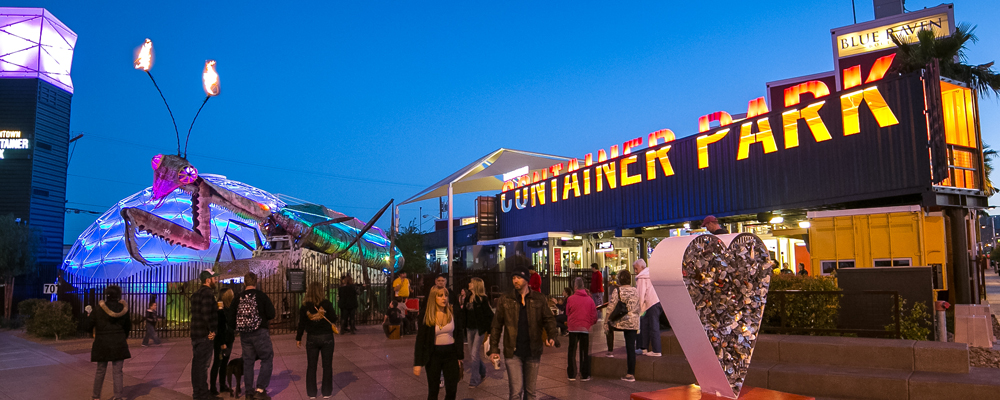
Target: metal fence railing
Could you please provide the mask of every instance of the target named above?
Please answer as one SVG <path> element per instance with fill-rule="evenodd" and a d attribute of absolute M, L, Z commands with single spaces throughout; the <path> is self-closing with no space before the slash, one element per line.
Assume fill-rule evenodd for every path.
<path fill-rule="evenodd" d="M 156 328 L 161 337 L 188 337 L 190 333 L 190 297 L 201 287 L 197 275 L 207 266 L 202 263 L 187 263 L 154 268 L 124 279 L 112 280 L 94 280 L 68 275 L 66 281 L 76 289 L 59 297 L 73 303 L 75 313 L 87 305 L 94 307 L 104 298 L 103 292 L 108 285 L 115 284 L 122 288 L 123 298 L 130 310 L 133 323 L 133 334 L 141 336 L 145 330 L 144 314 L 150 301 L 154 296 L 158 304 L 157 314 L 161 319 Z M 359 307 L 356 314 L 357 324 L 376 324 L 382 322 L 387 305 L 388 282 L 383 272 L 338 259 L 325 259 L 320 262 L 302 262 L 299 268 L 305 272 L 305 282 L 319 282 L 327 288 L 327 295 L 338 311 L 337 302 L 340 278 L 345 275 L 353 277 L 355 283 L 365 283 L 364 274 L 368 274 L 369 286 L 361 287 L 358 293 Z M 277 272 L 260 278 L 257 288 L 269 296 L 276 308 L 276 317 L 270 323 L 271 332 L 275 334 L 296 332 L 298 321 L 298 311 L 305 293 L 289 291 L 286 269 L 280 268 Z M 243 283 L 222 283 L 217 286 L 216 298 L 223 288 L 231 288 L 237 297 L 244 289 Z"/>
<path fill-rule="evenodd" d="M 768 297 L 760 332 L 767 333 L 804 334 L 819 335 L 854 335 L 861 337 L 901 338 L 901 322 L 900 297 L 897 291 L 770 291 Z"/>

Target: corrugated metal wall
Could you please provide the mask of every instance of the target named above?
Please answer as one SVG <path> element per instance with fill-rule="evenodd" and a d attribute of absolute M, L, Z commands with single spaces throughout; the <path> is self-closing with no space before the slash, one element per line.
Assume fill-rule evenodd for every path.
<path fill-rule="evenodd" d="M 698 169 L 696 134 L 673 142 L 669 157 L 676 175 L 663 177 L 661 171 L 655 180 L 646 179 L 645 149 L 637 150 L 638 161 L 629 166 L 629 175 L 643 174 L 643 182 L 610 190 L 605 186 L 603 191 L 562 200 L 563 175 L 559 177 L 559 201 L 551 203 L 551 181 L 547 181 L 546 192 L 550 194 L 546 204 L 498 213 L 500 237 L 510 237 L 547 231 L 589 232 L 649 226 L 699 219 L 707 215 L 728 216 L 791 208 L 804 208 L 922 193 L 930 189 L 929 165 L 922 82 L 917 74 L 881 81 L 876 85 L 900 123 L 881 129 L 865 104 L 860 107 L 860 133 L 844 137 L 839 94 L 828 96 L 819 112 L 833 138 L 827 141 L 816 143 L 804 121 L 799 120 L 799 147 L 784 149 L 783 110 L 776 110 L 759 118 L 768 117 L 778 151 L 765 155 L 760 144 L 751 144 L 749 158 L 737 161 L 741 122 L 728 126 L 730 131 L 724 138 L 708 147 L 709 168 Z M 591 185 L 594 190 L 595 173 L 591 172 Z M 512 191 L 507 193 L 508 201 L 515 196 Z M 577 172 L 582 186 L 582 170 Z M 620 168 L 621 156 L 615 166 Z M 717 132 L 719 127 L 706 134 Z"/>
<path fill-rule="evenodd" d="M 62 246 L 64 226 L 66 193 L 71 94 L 41 80 L 37 80 L 38 84 L 38 95 L 33 146 L 33 154 L 31 210 L 29 218 L 30 224 L 41 232 L 44 251 L 39 253 L 38 262 L 58 266 L 62 261 Z"/>

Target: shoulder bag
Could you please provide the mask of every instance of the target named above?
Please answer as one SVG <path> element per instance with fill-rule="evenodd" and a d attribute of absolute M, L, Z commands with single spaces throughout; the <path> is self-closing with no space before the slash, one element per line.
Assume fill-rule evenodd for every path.
<path fill-rule="evenodd" d="M 615 322 L 621 319 L 628 314 L 628 307 L 625 303 L 621 298 L 620 294 L 620 290 L 616 289 L 615 293 L 618 297 L 618 302 L 615 307 L 612 311 L 608 318 L 608 322 Z"/>

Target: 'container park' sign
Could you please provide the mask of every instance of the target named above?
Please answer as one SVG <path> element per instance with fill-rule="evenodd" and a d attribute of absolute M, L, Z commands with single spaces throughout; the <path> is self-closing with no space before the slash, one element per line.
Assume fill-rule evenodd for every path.
<path fill-rule="evenodd" d="M 931 183 L 923 84 L 919 74 L 884 79 L 895 54 L 878 58 L 863 77 L 860 65 L 841 70 L 845 90 L 834 94 L 822 81 L 808 81 L 784 90 L 784 109 L 769 111 L 763 97 L 750 101 L 746 119 L 735 121 L 724 111 L 700 117 L 700 134 L 677 140 L 671 129 L 660 130 L 598 152 L 596 159 L 592 154 L 506 181 L 497 199 L 501 205 L 500 226 L 502 238 L 544 231 L 569 231 L 580 232 L 637 227 L 679 222 L 700 215 L 731 215 L 798 207 L 806 207 L 889 196 L 910 195 L 927 191 Z M 708 128 L 711 121 L 719 121 L 720 127 Z"/>

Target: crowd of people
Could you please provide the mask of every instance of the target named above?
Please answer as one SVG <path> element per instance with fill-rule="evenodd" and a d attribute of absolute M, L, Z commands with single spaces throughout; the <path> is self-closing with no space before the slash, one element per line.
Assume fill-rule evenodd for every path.
<path fill-rule="evenodd" d="M 558 301 L 540 292 L 541 279 L 526 258 L 512 258 L 510 276 L 513 289 L 501 294 L 492 305 L 482 278 L 472 278 L 457 292 L 448 288 L 448 274 L 437 274 L 416 312 L 409 314 L 404 302 L 411 297 L 411 283 L 404 272 L 391 282 L 394 296 L 382 324 L 388 337 L 398 337 L 397 328 L 415 333 L 413 374 L 426 374 L 429 399 L 437 399 L 443 387 L 446 399 L 455 399 L 459 382 L 463 380 L 465 353 L 470 352 L 469 387 L 474 389 L 484 381 L 489 364 L 499 370 L 503 358 L 511 399 L 534 399 L 543 347 L 559 346 L 560 336 L 568 337 L 567 376 L 570 381 L 591 379 L 591 328 L 600 322 L 598 307 L 607 309 L 602 323 L 608 339 L 608 356 L 612 356 L 614 332 L 622 331 L 626 344 L 627 370 L 621 380 L 634 381 L 636 355 L 661 356 L 659 325 L 662 308 L 650 282 L 648 269 L 642 259 L 635 261 L 635 287 L 627 270 L 621 271 L 608 282 L 616 282 L 604 303 L 604 279 L 597 264 L 593 264 L 590 283 L 577 276 Z M 228 287 L 216 292 L 219 274 L 207 269 L 199 275 L 201 286 L 190 298 L 190 332 L 192 351 L 191 383 L 194 400 L 219 399 L 220 393 L 242 393 L 250 400 L 270 399 L 267 391 L 272 373 L 274 353 L 269 328 L 270 321 L 276 317 L 275 307 L 268 295 L 257 289 L 258 276 L 251 272 L 243 276 L 244 290 L 237 295 Z M 354 334 L 359 286 L 345 275 L 337 289 L 337 313 L 322 282 L 309 282 L 299 311 L 295 346 L 301 349 L 304 334 L 307 360 L 305 381 L 308 398 L 329 397 L 333 394 L 333 357 L 336 333 Z M 120 287 L 111 284 L 105 290 L 105 297 L 86 320 L 95 336 L 91 359 L 97 363 L 93 399 L 100 399 L 107 368 L 111 364 L 115 399 L 122 398 L 123 361 L 131 357 L 127 343 L 132 321 Z M 145 311 L 146 333 L 141 346 L 161 344 L 155 328 L 158 318 L 155 299 Z M 238 333 L 242 356 L 230 360 Z M 316 381 L 320 360 L 323 369 L 321 385 Z M 260 361 L 259 373 L 254 377 L 254 366 Z"/>

